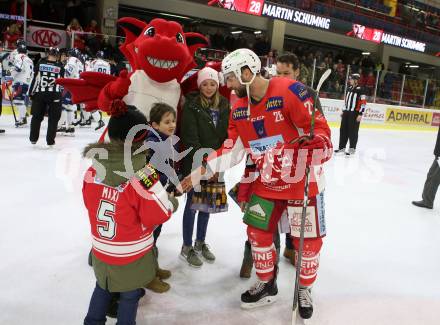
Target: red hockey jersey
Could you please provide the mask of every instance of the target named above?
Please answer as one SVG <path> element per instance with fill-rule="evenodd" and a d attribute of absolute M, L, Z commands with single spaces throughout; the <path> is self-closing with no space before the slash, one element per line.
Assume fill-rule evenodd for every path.
<path fill-rule="evenodd" d="M 171 217 L 172 207 L 165 190 L 161 184 L 157 173 L 153 168 L 146 166 L 131 179 L 117 187 L 111 187 L 104 184 L 97 178 L 95 169 L 91 167 L 86 174 L 83 185 L 83 197 L 85 205 L 88 211 L 91 228 L 93 251 L 96 257 L 106 263 L 113 265 L 124 265 L 132 262 L 142 257 L 154 246 L 154 240 L 152 234 L 155 226 L 163 223 Z"/>
<path fill-rule="evenodd" d="M 253 160 L 258 156 L 265 153 L 269 149 L 274 147 L 279 143 L 289 143 L 301 136 L 309 135 L 311 126 L 311 114 L 313 107 L 313 98 L 304 85 L 299 82 L 285 78 L 271 78 L 265 95 L 260 102 L 250 105 L 250 117 L 247 116 L 248 107 L 248 98 L 242 98 L 237 101 L 231 111 L 228 133 L 229 138 L 219 150 L 208 158 L 208 167 L 214 171 L 224 171 L 241 161 L 245 153 L 250 153 Z M 305 172 L 305 165 L 303 170 L 296 171 L 294 165 L 291 174 L 296 176 L 288 180 L 266 181 L 262 180 L 261 175 L 255 181 L 252 187 L 253 193 L 263 197 L 277 199 L 302 199 L 304 194 Z M 309 196 L 314 196 L 324 190 L 325 182 L 322 166 L 312 166 L 309 190 Z M 315 135 L 320 135 L 330 140 L 331 131 L 324 116 L 317 110 L 315 116 Z"/>

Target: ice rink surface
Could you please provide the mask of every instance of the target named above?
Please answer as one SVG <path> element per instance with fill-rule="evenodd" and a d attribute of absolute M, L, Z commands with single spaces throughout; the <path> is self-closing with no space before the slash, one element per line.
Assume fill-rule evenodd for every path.
<path fill-rule="evenodd" d="M 393 131 L 361 129 L 358 154 L 353 158 L 335 157 L 326 165 L 327 187 L 325 194 L 326 204 L 327 235 L 322 251 L 318 278 L 313 290 L 315 313 L 309 324 L 322 325 L 439 325 L 440 293 L 440 204 L 435 205 L 434 211 L 413 207 L 410 201 L 420 199 L 426 174 L 434 158 L 435 132 Z M 86 263 L 90 245 L 89 225 L 81 194 L 82 176 L 89 162 L 80 159 L 80 153 L 85 144 L 96 141 L 100 133 L 89 129 L 78 129 L 75 137 L 57 137 L 56 149 L 41 150 L 45 134 L 44 130 L 36 149 L 28 141 L 29 128 L 13 129 L 10 115 L 0 118 L 0 128 L 7 128 L 7 133 L 0 136 L 1 208 L 0 325 L 76 325 L 82 323 L 95 282 L 93 271 Z M 218 325 L 222 324 L 245 325 L 257 324 L 278 325 L 290 324 L 293 289 L 294 269 L 283 257 L 280 263 L 278 300 L 274 305 L 250 311 L 240 310 L 240 295 L 255 282 L 255 274 L 250 280 L 241 280 L 238 275 L 242 259 L 246 228 L 241 220 L 242 215 L 231 199 L 229 212 L 211 216 L 206 238 L 217 258 L 215 264 L 206 264 L 199 270 L 190 268 L 178 259 L 182 241 L 181 228 L 184 198 L 180 198 L 180 209 L 164 227 L 158 242 L 161 266 L 172 270 L 171 291 L 161 295 L 150 292 L 141 300 L 137 320 L 138 324 L 173 325 L 199 324 Z M 241 178 L 242 166 L 237 166 L 226 175 L 228 188 Z M 338 142 L 339 129 L 333 129 L 333 144 Z"/>

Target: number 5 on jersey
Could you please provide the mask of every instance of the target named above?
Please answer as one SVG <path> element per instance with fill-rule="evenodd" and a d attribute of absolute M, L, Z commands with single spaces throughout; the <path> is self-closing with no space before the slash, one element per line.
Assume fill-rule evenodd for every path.
<path fill-rule="evenodd" d="M 111 239 L 115 238 L 116 232 L 116 225 L 114 221 L 115 205 L 107 201 L 101 200 L 99 208 L 97 215 L 98 224 L 97 226 L 97 230 L 100 236 L 104 238 Z"/>

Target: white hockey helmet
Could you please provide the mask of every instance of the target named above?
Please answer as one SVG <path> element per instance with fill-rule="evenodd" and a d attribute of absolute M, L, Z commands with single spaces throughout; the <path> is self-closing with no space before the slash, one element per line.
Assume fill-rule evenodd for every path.
<path fill-rule="evenodd" d="M 260 73 L 261 67 L 261 62 L 258 56 L 250 49 L 242 48 L 234 51 L 227 55 L 222 61 L 222 73 L 226 78 L 228 74 L 233 73 L 239 81 L 243 85 L 252 83 L 258 73 Z M 247 66 L 254 75 L 252 79 L 248 82 L 243 82 L 241 79 L 242 68 Z"/>

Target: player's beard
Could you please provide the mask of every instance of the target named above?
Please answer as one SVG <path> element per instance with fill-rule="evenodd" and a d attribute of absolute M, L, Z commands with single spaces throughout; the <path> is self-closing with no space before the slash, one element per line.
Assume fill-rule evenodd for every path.
<path fill-rule="evenodd" d="M 247 93 L 246 86 L 242 85 L 241 84 L 240 88 L 234 90 L 237 97 L 239 98 L 243 98 L 247 97 Z"/>

